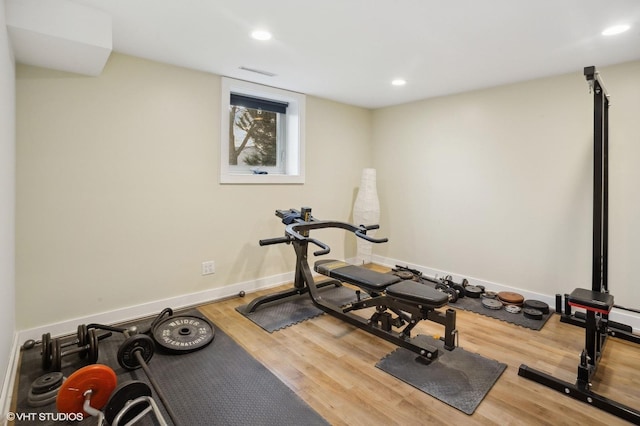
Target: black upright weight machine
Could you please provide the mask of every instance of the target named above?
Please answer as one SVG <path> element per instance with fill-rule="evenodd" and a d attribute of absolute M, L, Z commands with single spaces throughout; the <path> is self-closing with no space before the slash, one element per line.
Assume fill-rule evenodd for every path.
<path fill-rule="evenodd" d="M 444 349 L 451 351 L 457 347 L 456 313 L 454 309 L 436 310 L 447 306 L 449 299 L 448 294 L 412 280 L 404 280 L 395 275 L 381 273 L 356 265 L 351 265 L 339 260 L 319 260 L 314 263 L 314 270 L 331 279 L 316 283 L 308 259 L 308 249 L 310 244 L 320 247 L 313 254 L 317 256 L 328 254 L 331 250 L 328 245 L 310 236 L 311 231 L 323 229 L 342 229 L 372 243 L 385 243 L 387 238 L 372 238 L 366 231 L 377 229 L 379 225 L 359 226 L 344 222 L 319 220 L 311 216 L 311 208 L 304 207 L 300 210 L 276 210 L 276 216 L 280 218 L 285 226 L 285 236 L 260 240 L 259 245 L 288 244 L 292 245 L 296 255 L 296 265 L 293 288 L 254 299 L 244 308 L 243 313 L 253 313 L 268 303 L 287 300 L 302 294 L 308 294 L 313 304 L 326 313 L 374 335 L 420 355 L 425 364 L 435 360 L 439 354 L 438 347 L 410 336 L 412 331 L 421 320 L 428 320 L 444 326 L 444 334 L 440 339 L 444 344 Z M 333 285 L 337 287 L 347 283 L 357 287 L 356 301 L 343 306 L 333 303 L 320 292 L 320 288 Z M 370 318 L 355 314 L 356 310 L 363 312 L 369 308 L 375 308 Z M 361 292 L 365 292 L 367 297 L 360 297 Z"/>
<path fill-rule="evenodd" d="M 519 376 L 532 380 L 636 424 L 640 424 L 640 411 L 616 402 L 591 391 L 591 380 L 595 373 L 608 337 L 614 336 L 640 344 L 640 338 L 632 333 L 632 328 L 609 320 L 609 314 L 613 307 L 638 312 L 614 304 L 614 297 L 609 293 L 608 284 L 608 130 L 610 98 L 599 75 L 594 66 L 584 67 L 584 74 L 594 98 L 594 160 L 593 205 L 592 285 L 590 290 L 577 288 L 570 294 L 564 294 L 564 313 L 561 295 L 556 295 L 556 311 L 561 314 L 561 322 L 580 326 L 585 328 L 585 346 L 580 356 L 576 384 L 569 383 L 524 365 L 519 368 Z M 573 307 L 586 311 L 572 313 Z"/>

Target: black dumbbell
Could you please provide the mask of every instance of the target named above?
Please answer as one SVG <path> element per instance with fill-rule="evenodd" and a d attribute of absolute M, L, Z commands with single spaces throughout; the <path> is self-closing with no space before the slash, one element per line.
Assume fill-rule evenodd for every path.
<path fill-rule="evenodd" d="M 97 362 L 99 353 L 98 351 L 99 341 L 111 336 L 111 332 L 98 335 L 96 329 L 87 329 L 83 326 L 82 331 L 87 330 L 83 338 L 65 342 L 58 338 L 52 339 L 49 333 L 43 334 L 42 345 L 42 367 L 46 370 L 61 371 L 62 363 L 62 358 L 73 354 L 77 354 L 84 359 L 88 354 L 88 361 L 92 364 Z M 77 347 L 66 350 L 62 349 L 76 345 Z M 80 346 L 80 342 L 86 342 L 84 345 Z"/>

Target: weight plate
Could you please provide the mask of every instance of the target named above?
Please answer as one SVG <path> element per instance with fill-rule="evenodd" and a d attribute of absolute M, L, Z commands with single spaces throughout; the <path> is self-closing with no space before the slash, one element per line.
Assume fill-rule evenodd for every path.
<path fill-rule="evenodd" d="M 51 337 L 50 333 L 46 333 L 42 335 L 42 349 L 41 353 L 42 361 L 42 366 L 43 370 L 48 370 L 51 365 Z"/>
<path fill-rule="evenodd" d="M 116 387 L 108 401 L 103 411 L 108 424 L 112 424 L 118 414 L 132 401 L 139 397 L 152 395 L 150 387 L 145 383 L 141 381 L 129 381 L 121 384 Z M 145 404 L 140 404 L 130 407 L 120 419 L 118 424 L 126 424 L 141 412 L 148 407 L 149 403 Z"/>
<path fill-rule="evenodd" d="M 537 320 L 541 320 L 543 318 L 543 314 L 542 311 L 536 309 L 528 308 L 523 308 L 523 313 L 526 318 Z"/>
<path fill-rule="evenodd" d="M 88 339 L 87 335 L 88 331 L 86 324 L 82 324 L 77 326 L 77 333 L 78 347 L 83 347 L 88 344 Z"/>
<path fill-rule="evenodd" d="M 178 316 L 168 318 L 158 324 L 153 331 L 153 338 L 160 347 L 172 353 L 186 353 L 198 350 L 205 347 L 213 341 L 215 332 L 213 325 L 203 318 L 194 316 Z"/>
<path fill-rule="evenodd" d="M 498 299 L 508 304 L 518 305 L 522 304 L 524 300 L 523 296 L 517 293 L 505 291 L 498 293 Z"/>
<path fill-rule="evenodd" d="M 497 293 L 493 291 L 485 291 L 482 295 L 483 298 L 494 299 L 496 299 L 497 295 Z"/>
<path fill-rule="evenodd" d="M 520 313 L 521 309 L 519 306 L 513 305 L 505 305 L 505 310 L 510 313 L 515 314 L 516 314 Z"/>
<path fill-rule="evenodd" d="M 62 352 L 61 343 L 60 339 L 56 338 L 51 341 L 51 369 L 54 371 L 61 371 L 62 367 Z"/>
<path fill-rule="evenodd" d="M 467 286 L 465 289 L 466 295 L 467 297 L 474 298 L 480 298 L 483 291 L 480 287 L 476 286 Z"/>
<path fill-rule="evenodd" d="M 446 288 L 448 289 L 444 290 L 449 296 L 449 303 L 456 303 L 458 299 L 458 293 L 455 289 L 451 288 Z"/>
<path fill-rule="evenodd" d="M 486 308 L 493 310 L 498 310 L 502 309 L 503 305 L 501 302 L 495 299 L 489 298 L 483 298 L 482 301 L 482 305 Z"/>
<path fill-rule="evenodd" d="M 39 400 L 33 400 L 28 397 L 27 398 L 27 403 L 30 407 L 35 408 L 43 407 L 51 404 L 55 402 L 56 402 L 57 396 L 57 389 L 56 389 L 52 396 L 47 399 Z"/>
<path fill-rule="evenodd" d="M 62 382 L 63 378 L 63 372 L 49 372 L 37 378 L 33 381 L 31 385 L 30 390 L 33 394 L 42 394 L 58 388 Z"/>
<path fill-rule="evenodd" d="M 523 306 L 525 308 L 529 308 L 541 311 L 544 315 L 549 313 L 549 305 L 546 303 L 541 301 L 529 299 L 524 301 Z"/>
<path fill-rule="evenodd" d="M 91 407 L 99 410 L 103 408 L 117 384 L 117 379 L 114 370 L 105 365 L 99 364 L 93 364 L 79 369 L 70 375 L 63 383 L 58 393 L 56 404 L 57 410 L 61 413 L 79 413 L 84 412 L 83 407 L 85 399 L 84 393 L 91 390 Z"/>
<path fill-rule="evenodd" d="M 139 351 L 145 363 L 149 362 L 154 353 L 155 347 L 153 339 L 147 335 L 141 334 L 137 334 L 131 336 L 125 340 L 118 350 L 117 358 L 120 365 L 124 368 L 131 370 L 138 369 L 141 365 L 135 354 Z"/>
<path fill-rule="evenodd" d="M 61 382 L 58 386 L 52 389 L 45 393 L 40 394 L 36 394 L 34 393 L 30 390 L 27 397 L 29 401 L 35 403 L 49 400 L 53 397 L 55 399 L 62 384 Z"/>
<path fill-rule="evenodd" d="M 458 292 L 458 298 L 462 298 L 466 296 L 465 288 L 460 284 L 456 284 L 458 283 L 452 285 L 452 288 Z"/>
<path fill-rule="evenodd" d="M 85 352 L 88 354 L 88 359 L 89 363 L 93 364 L 98 361 L 99 353 L 99 340 L 96 329 L 92 329 L 88 331 L 88 351 Z"/>

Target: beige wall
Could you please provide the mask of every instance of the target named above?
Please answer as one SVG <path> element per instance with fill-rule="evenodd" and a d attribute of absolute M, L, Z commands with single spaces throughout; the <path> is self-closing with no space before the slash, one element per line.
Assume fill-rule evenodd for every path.
<path fill-rule="evenodd" d="M 8 38 L 5 22 L 5 0 L 0 0 L 0 378 L 4 378 L 8 368 L 16 329 L 15 324 L 15 269 L 14 265 L 15 255 L 14 233 L 15 189 L 15 64 Z M 0 389 L 0 410 L 4 410 L 5 386 L 9 386 L 7 380 Z"/>
<path fill-rule="evenodd" d="M 591 268 L 593 99 L 581 69 L 572 74 L 423 101 L 373 111 L 373 152 L 382 207 L 382 225 L 392 237 L 390 244 L 376 247 L 380 256 L 547 295 L 572 291 L 576 287 L 590 288 Z M 640 250 L 640 199 L 637 188 L 640 181 L 640 119 L 640 61 L 600 69 L 612 99 L 610 118 L 610 289 L 619 304 L 640 307 L 640 289 L 635 268 Z"/>
<path fill-rule="evenodd" d="M 277 208 L 312 206 L 317 217 L 349 220 L 362 167 L 377 167 L 382 214 L 380 235 L 390 236 L 390 243 L 373 248 L 378 256 L 547 295 L 591 285 L 592 98 L 582 72 L 371 111 L 308 96 L 307 101 L 307 181 L 305 185 L 218 185 L 219 141 L 219 77 L 113 53 L 102 76 L 90 78 L 20 65 L 17 72 L 17 225 L 16 278 L 18 329 L 30 328 L 281 274 L 293 270 L 293 253 L 290 247 L 258 247 L 257 239 L 282 235 L 282 228 L 272 211 Z M 601 69 L 607 87 L 612 94 L 610 176 L 610 288 L 619 304 L 640 306 L 633 264 L 640 250 L 640 198 L 637 194 L 640 123 L 634 115 L 640 108 L 640 61 Z M 355 245 L 339 231 L 326 231 L 320 236 L 333 247 L 332 258 L 352 257 Z M 200 262 L 215 259 L 217 274 L 201 277 Z"/>
<path fill-rule="evenodd" d="M 283 235 L 283 228 L 272 212 L 280 208 L 312 206 L 317 217 L 348 220 L 362 168 L 370 166 L 371 111 L 307 96 L 306 147 L 306 185 L 222 185 L 218 184 L 220 127 L 220 77 L 113 53 L 101 77 L 92 78 L 19 65 L 17 72 L 17 320 L 19 329 L 30 328 L 288 272 L 293 270 L 294 251 L 289 247 L 258 247 L 258 239 Z M 330 232 L 325 237 L 337 258 L 354 254 L 354 246 L 340 233 Z M 200 264 L 208 259 L 216 261 L 216 275 L 200 276 Z"/>

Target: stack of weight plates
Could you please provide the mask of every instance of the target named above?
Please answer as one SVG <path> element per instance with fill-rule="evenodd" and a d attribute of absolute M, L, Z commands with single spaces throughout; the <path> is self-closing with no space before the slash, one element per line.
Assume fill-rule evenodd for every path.
<path fill-rule="evenodd" d="M 505 306 L 505 310 L 510 313 L 516 314 L 520 312 L 522 305 L 524 301 L 524 297 L 517 293 L 504 291 L 497 294 L 497 299 Z"/>
<path fill-rule="evenodd" d="M 465 294 L 467 297 L 474 298 L 480 298 L 484 290 L 482 287 L 478 286 L 468 286 L 464 288 L 465 290 Z"/>
<path fill-rule="evenodd" d="M 498 293 L 497 297 L 503 304 L 508 305 L 522 306 L 524 299 L 522 295 L 512 292 L 504 291 Z"/>
<path fill-rule="evenodd" d="M 30 407 L 42 407 L 54 403 L 59 389 L 62 385 L 64 378 L 62 372 L 51 372 L 39 377 L 33 382 L 28 393 L 27 402 Z"/>
<path fill-rule="evenodd" d="M 544 302 L 536 300 L 525 300 L 523 304 L 523 313 L 526 318 L 537 320 L 541 320 L 544 314 L 549 314 L 549 306 Z"/>

